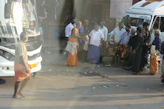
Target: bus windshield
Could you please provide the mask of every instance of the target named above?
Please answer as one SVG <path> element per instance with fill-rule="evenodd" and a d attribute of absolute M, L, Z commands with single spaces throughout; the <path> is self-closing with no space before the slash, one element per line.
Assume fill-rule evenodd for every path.
<path fill-rule="evenodd" d="M 37 15 L 35 5 L 36 7 L 35 0 L 24 0 L 23 4 L 24 18 L 23 25 L 25 29 L 26 27 L 26 29 L 29 33 L 29 35 L 34 35 L 35 37 L 35 34 L 39 33 L 39 29 L 38 24 Z"/>

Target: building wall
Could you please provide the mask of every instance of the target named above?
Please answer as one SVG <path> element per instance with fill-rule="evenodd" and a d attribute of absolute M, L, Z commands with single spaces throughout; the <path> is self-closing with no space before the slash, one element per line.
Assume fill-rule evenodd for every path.
<path fill-rule="evenodd" d="M 94 21 L 97 23 L 101 23 L 99 22 L 104 21 L 106 22 L 106 25 L 109 29 L 110 32 L 115 26 L 115 23 L 116 19 L 111 19 L 110 16 L 110 0 L 74 0 L 75 2 L 74 10 L 75 14 L 78 18 L 83 20 L 85 19 L 89 19 L 91 22 Z"/>
<path fill-rule="evenodd" d="M 46 0 L 47 2 L 47 8 L 49 15 L 48 15 L 50 23 L 51 24 L 57 23 L 64 24 L 67 17 L 71 16 L 75 16 L 83 21 L 85 19 L 89 19 L 91 21 L 97 21 L 95 22 L 100 23 L 100 21 L 105 21 L 106 23 L 107 28 L 108 26 L 109 31 L 113 30 L 113 29 L 116 25 L 116 21 L 120 20 L 118 19 L 116 19 L 110 18 L 110 0 Z"/>

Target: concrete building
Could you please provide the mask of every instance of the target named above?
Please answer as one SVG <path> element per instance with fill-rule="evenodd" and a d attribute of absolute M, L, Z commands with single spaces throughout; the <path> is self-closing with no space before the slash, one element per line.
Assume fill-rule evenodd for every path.
<path fill-rule="evenodd" d="M 71 16 L 75 16 L 81 20 L 87 19 L 96 21 L 98 24 L 101 21 L 105 21 L 107 26 L 109 29 L 110 32 L 116 25 L 116 23 L 117 19 L 113 18 L 110 17 L 110 4 L 111 0 L 46 0 L 47 7 L 48 13 L 48 17 L 50 24 L 59 24 L 64 26 L 66 23 L 68 17 Z M 138 2 L 140 0 L 134 0 L 133 4 L 134 3 Z"/>

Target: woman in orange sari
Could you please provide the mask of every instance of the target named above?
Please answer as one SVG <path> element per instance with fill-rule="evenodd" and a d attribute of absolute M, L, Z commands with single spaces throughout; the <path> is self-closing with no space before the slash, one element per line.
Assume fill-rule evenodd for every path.
<path fill-rule="evenodd" d="M 75 22 L 75 27 L 76 28 L 72 29 L 71 37 L 69 39 L 68 43 L 71 44 L 71 48 L 72 47 L 70 51 L 67 52 L 69 52 L 67 60 L 67 65 L 70 66 L 77 66 L 78 64 L 78 59 L 77 52 L 79 47 L 78 38 L 80 38 L 79 32 L 79 28 L 80 28 L 82 24 L 80 21 L 76 21 L 78 22 Z"/>
<path fill-rule="evenodd" d="M 24 94 L 23 96 L 22 91 L 30 77 L 30 66 L 28 64 L 28 59 L 26 46 L 26 42 L 28 39 L 27 35 L 25 31 L 23 31 L 20 36 L 20 41 L 16 44 L 15 57 L 14 69 L 15 73 L 15 86 L 14 91 L 13 98 L 18 98 L 20 95 L 20 97 L 24 97 Z"/>

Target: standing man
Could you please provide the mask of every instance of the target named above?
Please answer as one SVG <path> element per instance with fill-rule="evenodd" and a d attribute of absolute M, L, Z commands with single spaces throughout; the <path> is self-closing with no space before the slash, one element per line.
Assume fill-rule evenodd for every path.
<path fill-rule="evenodd" d="M 109 51 L 105 48 L 107 48 L 107 42 L 106 44 L 108 37 L 108 29 L 105 25 L 105 23 L 103 20 L 100 24 L 100 30 L 102 33 L 104 37 L 103 40 L 101 48 L 101 56 L 100 61 L 102 61 L 103 57 L 104 55 L 105 57 L 106 52 L 104 51 Z"/>
<path fill-rule="evenodd" d="M 24 97 L 23 93 L 22 92 L 22 91 L 26 85 L 30 77 L 31 70 L 30 72 L 31 67 L 28 64 L 28 58 L 27 54 L 26 43 L 28 39 L 28 37 L 25 31 L 25 30 L 21 33 L 20 37 L 20 41 L 16 44 L 15 57 L 16 55 L 15 60 L 14 66 L 15 76 L 15 84 L 13 98 L 18 98 L 20 95 L 20 97 Z"/>
<path fill-rule="evenodd" d="M 68 41 L 69 39 L 69 38 L 71 35 L 72 30 L 74 27 L 73 23 L 74 25 L 74 18 L 71 18 L 70 22 L 65 28 L 65 36 L 67 39 Z"/>
<path fill-rule="evenodd" d="M 122 34 L 126 31 L 125 30 L 123 27 L 124 26 L 122 22 L 120 22 L 118 27 L 115 28 L 112 33 L 112 36 L 114 44 L 114 48 L 113 48 L 115 52 L 114 61 L 115 64 L 119 64 L 120 60 L 120 56 L 119 58 L 120 52 L 120 48 L 119 50 L 120 46 L 119 48 L 120 44 L 120 42 Z"/>
<path fill-rule="evenodd" d="M 103 20 L 100 24 L 100 31 L 103 33 L 104 37 L 104 41 L 106 42 L 108 38 L 108 29 L 105 25 L 105 22 Z"/>
<path fill-rule="evenodd" d="M 127 51 L 128 43 L 130 39 L 131 35 L 131 27 L 132 26 L 128 25 L 126 27 L 126 33 L 125 31 L 121 37 L 120 46 L 121 44 L 121 58 L 124 59 L 125 59 L 125 56 Z"/>
<path fill-rule="evenodd" d="M 95 64 L 100 63 L 100 49 L 101 43 L 104 38 L 103 34 L 102 33 L 99 29 L 98 25 L 96 24 L 95 23 L 94 29 L 90 32 L 89 36 L 90 36 L 89 44 L 88 57 L 88 62 L 93 63 Z"/>
<path fill-rule="evenodd" d="M 40 31 L 41 35 L 45 34 L 47 26 L 46 22 L 47 16 L 46 3 L 46 2 L 47 1 L 43 0 L 39 6 L 38 10 L 38 14 L 40 26 Z"/>
<path fill-rule="evenodd" d="M 142 56 L 142 60 L 141 67 L 142 69 L 147 65 L 148 61 L 148 56 L 149 52 L 148 54 L 150 47 L 149 43 L 150 45 L 151 34 L 148 28 L 149 28 L 149 24 L 145 22 L 143 24 L 142 36 L 144 39 L 143 49 Z"/>
<path fill-rule="evenodd" d="M 80 60 L 85 62 L 86 61 L 87 61 L 88 45 L 89 41 L 89 37 L 88 36 L 91 30 L 91 28 L 89 20 L 85 19 L 84 22 L 84 23 L 81 27 L 79 31 L 80 31 L 80 35 L 82 36 L 82 39 L 79 39 L 79 44 L 80 44 L 79 48 L 79 52 L 78 55 Z"/>
<path fill-rule="evenodd" d="M 89 20 L 85 19 L 84 22 L 85 23 L 81 26 L 80 31 L 80 35 L 82 36 L 89 35 L 89 34 L 91 30 Z"/>

